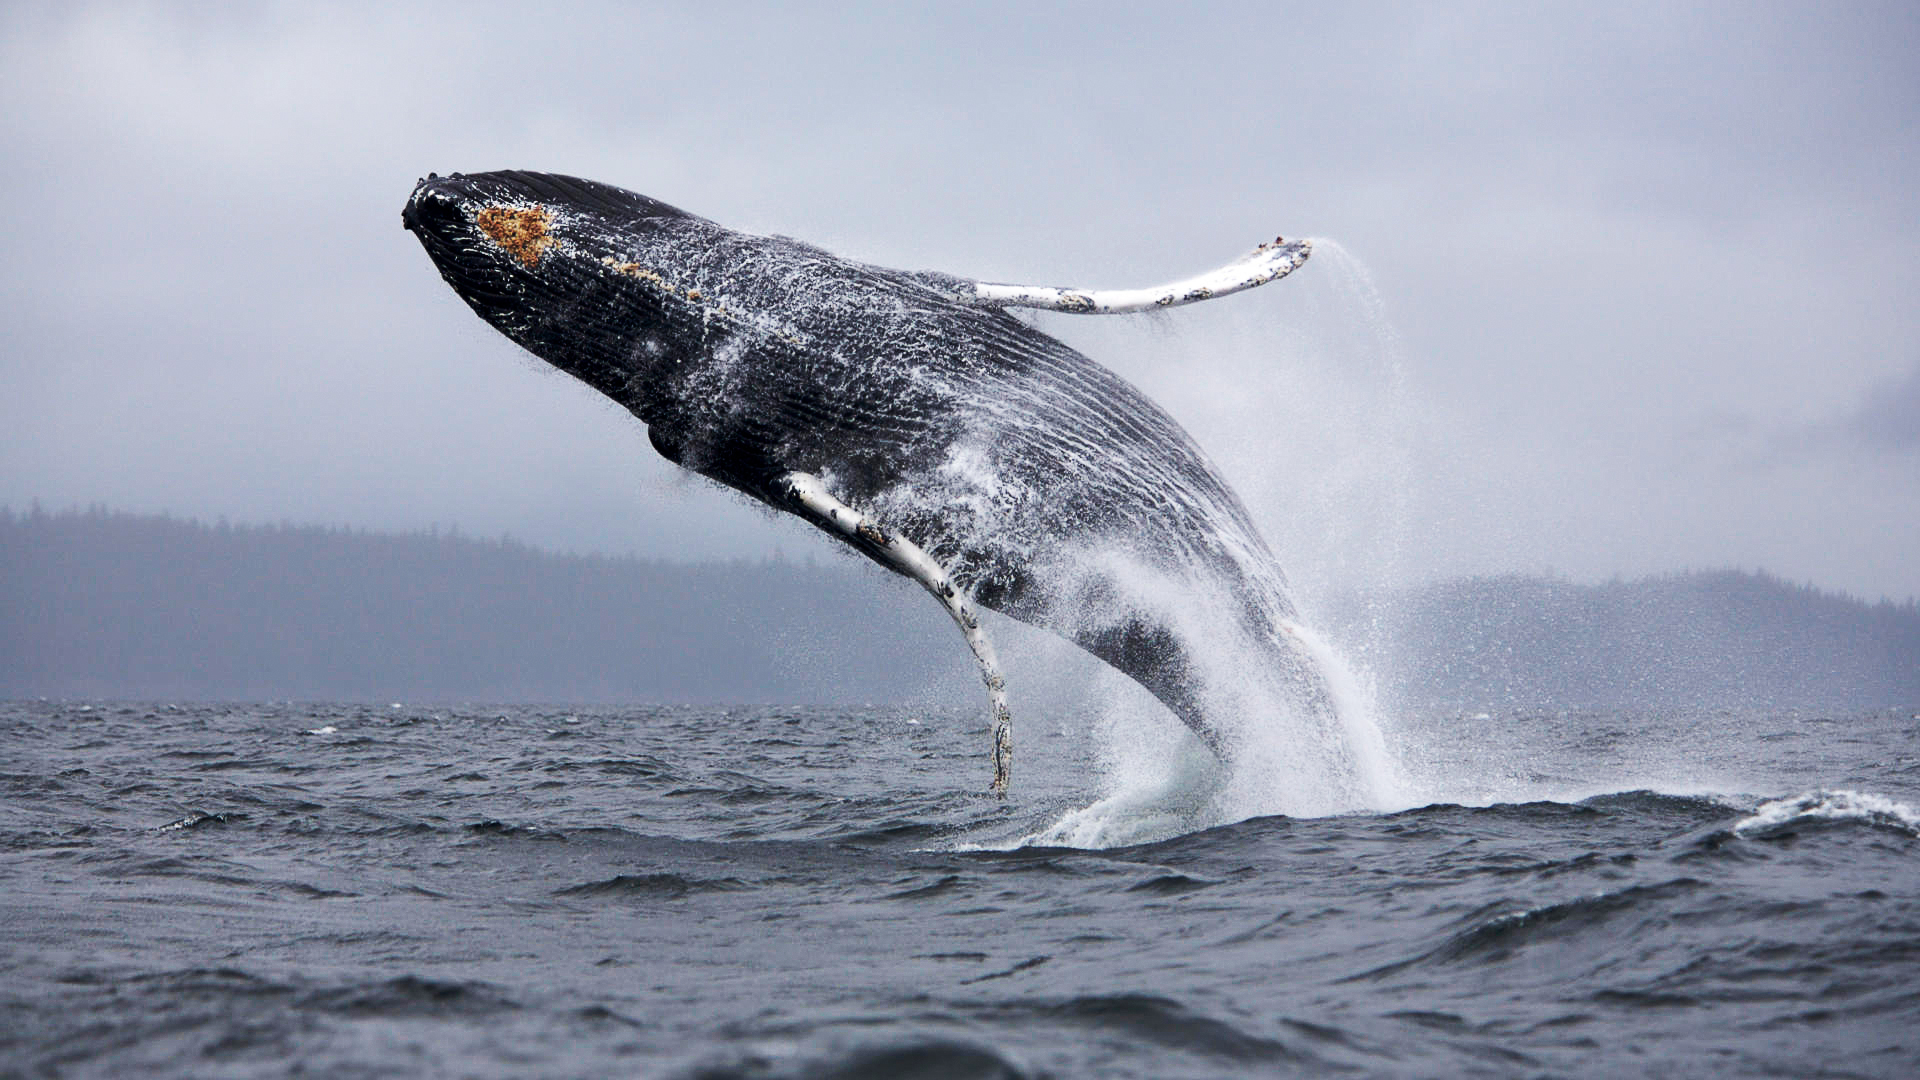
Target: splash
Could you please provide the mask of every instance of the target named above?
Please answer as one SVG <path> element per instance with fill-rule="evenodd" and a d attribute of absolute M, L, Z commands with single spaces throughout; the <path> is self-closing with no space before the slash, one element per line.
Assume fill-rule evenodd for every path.
<path fill-rule="evenodd" d="M 1193 627 L 1186 627 L 1189 648 L 1210 662 L 1197 679 L 1209 696 L 1233 698 L 1234 711 L 1209 710 L 1222 721 L 1231 748 L 1224 759 L 1214 755 L 1154 701 L 1120 681 L 1103 682 L 1086 701 L 1096 718 L 1104 796 L 1019 839 L 1018 844 L 1099 848 L 1151 842 L 1261 816 L 1313 817 L 1403 809 L 1414 804 L 1383 734 L 1370 689 L 1332 645 L 1303 627 L 1297 632 L 1317 664 L 1329 691 L 1331 715 L 1299 707 L 1299 697 L 1285 672 L 1249 667 L 1266 655 L 1225 633 L 1214 637 L 1210 646 L 1195 645 Z"/>
<path fill-rule="evenodd" d="M 999 310 L 1007 302 L 1067 311 L 1127 311 L 1207 298 L 1272 279 L 1301 264 L 1309 245 L 1275 243 L 1232 269 L 1153 290 L 1006 296 L 995 286 L 856 263 L 794 240 L 741 234 L 631 192 L 556 174 L 511 171 L 422 180 L 402 214 L 443 275 L 476 313 L 538 357 L 580 379 L 647 423 L 649 441 L 668 458 L 768 506 L 793 513 L 945 596 L 964 590 L 982 606 L 1064 636 L 1134 679 L 1235 764 L 1217 795 L 1227 803 L 1294 813 L 1329 813 L 1369 802 L 1375 753 L 1349 736 L 1358 722 L 1346 717 L 1285 579 L 1249 508 L 1167 410 L 1108 369 Z M 900 562 L 895 538 L 911 537 L 916 557 Z M 972 613 L 952 607 L 973 640 Z M 990 700 L 999 682 L 988 661 Z"/>
<path fill-rule="evenodd" d="M 1758 807 L 1754 813 L 1733 826 L 1733 831 L 1740 835 L 1766 834 L 1783 827 L 1814 822 L 1858 822 L 1920 836 L 1920 813 L 1905 804 L 1877 795 L 1842 789 L 1809 792 L 1795 797 L 1773 800 Z"/>
<path fill-rule="evenodd" d="M 1356 638 L 1337 641 L 1314 625 L 1312 613 L 1320 595 L 1397 577 L 1406 543 L 1411 468 L 1407 381 L 1398 340 L 1366 266 L 1336 242 L 1314 239 L 1320 285 L 1306 293 L 1307 319 L 1289 312 L 1283 326 L 1246 304 L 1233 324 L 1165 333 L 1145 361 L 1137 345 L 1100 326 L 1087 352 L 1107 359 L 1194 430 L 1270 538 L 1297 581 L 1276 586 L 1299 615 L 1281 621 L 1282 651 L 1304 658 L 1324 686 L 1319 703 L 1302 694 L 1296 673 L 1274 665 L 1275 644 L 1235 619 L 1246 598 L 1223 594 L 1202 576 L 1135 566 L 1126 577 L 1129 593 L 1152 605 L 1155 619 L 1174 630 L 1192 661 L 1191 676 L 1229 751 L 1221 761 L 1169 720 L 1164 710 L 1121 687 L 1108 686 L 1085 702 L 1101 718 L 1098 737 L 1104 796 L 1023 838 L 1028 843 L 1099 847 L 1146 842 L 1263 815 L 1316 816 L 1401 809 L 1423 802 L 1397 760 L 1390 719 L 1375 692 L 1394 613 L 1368 610 Z"/>

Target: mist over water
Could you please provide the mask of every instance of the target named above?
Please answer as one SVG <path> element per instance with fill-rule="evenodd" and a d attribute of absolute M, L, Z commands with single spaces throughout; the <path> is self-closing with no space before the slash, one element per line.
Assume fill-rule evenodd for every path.
<path fill-rule="evenodd" d="M 1156 596 L 1197 662 L 1195 673 L 1227 731 L 1228 761 L 1217 760 L 1148 696 L 1111 672 L 1082 670 L 1067 651 L 1009 627 L 1015 692 L 1032 691 L 1043 710 L 1066 714 L 1093 732 L 1096 797 L 1017 841 L 1105 848 L 1150 842 L 1252 818 L 1391 813 L 1434 803 L 1486 805 L 1546 800 L 1569 803 L 1614 792 L 1645 789 L 1680 796 L 1740 797 L 1768 789 L 1764 780 L 1705 764 L 1697 746 L 1678 745 L 1662 721 L 1642 733 L 1606 723 L 1595 739 L 1612 749 L 1569 773 L 1515 743 L 1488 738 L 1462 754 L 1454 729 L 1497 721 L 1489 711 L 1437 715 L 1381 688 L 1414 686 L 1432 658 L 1406 646 L 1390 587 L 1436 574 L 1411 535 L 1420 452 L 1444 453 L 1444 419 L 1422 410 L 1400 341 L 1365 263 L 1335 241 L 1316 238 L 1311 270 L 1288 280 L 1287 289 L 1141 320 L 1047 320 L 1043 326 L 1133 380 L 1185 425 L 1248 505 L 1285 572 L 1301 618 L 1297 637 L 1327 682 L 1335 709 L 1330 717 L 1309 714 L 1233 623 L 1234 598 L 1209 593 L 1203 581 L 1160 579 L 1137 584 L 1138 594 Z M 1363 596 L 1363 610 L 1335 635 L 1316 616 L 1322 604 L 1340 593 Z M 1621 669 L 1613 677 L 1631 682 L 1645 673 Z"/>
<path fill-rule="evenodd" d="M 1144 842 L 1263 815 L 1309 816 L 1402 809 L 1420 800 L 1401 773 L 1371 665 L 1395 660 L 1384 653 L 1390 610 L 1371 611 L 1366 636 L 1337 643 L 1315 628 L 1315 600 L 1329 591 L 1400 578 L 1409 511 L 1411 436 L 1406 374 L 1397 337 L 1365 265 L 1335 241 L 1316 238 L 1310 267 L 1280 288 L 1320 279 L 1296 304 L 1282 301 L 1279 289 L 1149 319 L 1107 320 L 1083 335 L 1079 320 L 1052 319 L 1044 326 L 1134 381 L 1182 422 L 1245 501 L 1287 576 L 1300 621 L 1287 631 L 1327 683 L 1330 711 L 1303 710 L 1298 691 L 1236 624 L 1237 597 L 1142 566 L 1132 594 L 1156 598 L 1163 623 L 1174 628 L 1196 662 L 1192 673 L 1220 726 L 1227 760 L 1218 761 L 1181 732 L 1166 732 L 1167 712 L 1103 682 L 1085 700 L 1101 735 L 1103 796 L 1027 840 L 1095 846 Z"/>

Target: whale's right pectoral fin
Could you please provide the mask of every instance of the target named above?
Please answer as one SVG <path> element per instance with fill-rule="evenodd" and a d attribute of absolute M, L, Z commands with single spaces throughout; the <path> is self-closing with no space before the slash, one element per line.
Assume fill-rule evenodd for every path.
<path fill-rule="evenodd" d="M 1312 252 L 1311 240 L 1288 241 L 1277 237 L 1234 262 L 1186 279 L 1140 289 L 1098 290 L 961 281 L 957 292 L 963 302 L 990 307 L 1026 307 L 1080 314 L 1130 313 L 1172 307 L 1228 295 L 1275 281 L 1303 265 Z"/>
<path fill-rule="evenodd" d="M 892 568 L 918 582 L 941 603 L 963 633 L 980 669 L 990 699 L 993 778 L 991 791 L 1004 797 L 1009 786 L 1012 751 L 1011 717 L 995 652 L 968 598 L 960 592 L 944 569 L 911 540 L 883 528 L 879 523 L 835 498 L 818 477 L 803 472 L 788 472 L 779 485 L 791 506 L 809 519 L 858 543 L 862 548 L 880 554 Z"/>

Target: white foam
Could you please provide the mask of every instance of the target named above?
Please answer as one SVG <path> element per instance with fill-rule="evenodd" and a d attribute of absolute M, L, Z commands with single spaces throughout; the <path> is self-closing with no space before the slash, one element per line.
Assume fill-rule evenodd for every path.
<path fill-rule="evenodd" d="M 1389 750 L 1380 724 L 1376 697 L 1372 689 L 1347 662 L 1345 656 L 1310 627 L 1300 626 L 1294 631 L 1318 664 L 1329 686 L 1346 742 L 1354 758 L 1361 805 L 1355 809 L 1398 810 L 1414 805 L 1394 759 Z"/>
<path fill-rule="evenodd" d="M 1129 602 L 1180 638 L 1191 662 L 1190 678 L 1229 753 L 1226 767 L 1214 761 L 1160 708 L 1135 701 L 1101 703 L 1102 798 L 1037 831 L 1028 842 L 1095 846 L 1139 842 L 1261 816 L 1313 817 L 1406 809 L 1424 802 L 1393 750 L 1368 676 L 1311 624 L 1311 585 L 1302 592 L 1271 582 L 1304 616 L 1288 622 L 1282 648 L 1319 672 L 1332 708 L 1305 702 L 1298 680 L 1276 667 L 1274 643 L 1256 639 L 1237 618 L 1245 588 L 1145 565 L 1128 566 L 1125 553 L 1086 552 L 1080 562 L 1120 584 Z M 1332 329 L 1320 334 L 1251 313 L 1227 336 L 1186 343 L 1184 362 L 1168 362 L 1166 341 L 1155 342 L 1156 361 L 1134 372 L 1175 414 L 1192 417 L 1210 450 L 1226 451 L 1220 465 L 1282 551 L 1306 557 L 1286 569 L 1298 579 L 1328 583 L 1357 566 L 1366 581 L 1390 580 L 1397 574 L 1408 514 L 1407 389 L 1400 344 L 1364 264 L 1332 241 L 1316 240 L 1316 251 L 1326 253 Z M 1233 552 L 1249 568 L 1270 565 L 1265 551 Z M 1093 353 L 1127 358 L 1126 342 Z"/>
<path fill-rule="evenodd" d="M 1376 720 L 1372 694 L 1333 647 L 1307 629 L 1293 626 L 1293 638 L 1325 680 L 1333 714 L 1303 704 L 1290 672 L 1272 669 L 1273 652 L 1253 641 L 1200 590 L 1190 587 L 1170 591 L 1186 601 L 1160 613 L 1191 651 L 1196 670 L 1191 673 L 1208 702 L 1207 713 L 1230 752 L 1223 763 L 1160 704 L 1127 679 L 1115 677 L 1098 680 L 1085 693 L 1086 712 L 1095 718 L 1102 793 L 1094 803 L 1067 812 L 1016 843 L 1096 848 L 1145 843 L 1262 816 L 1314 817 L 1397 810 L 1415 805 Z"/>
<path fill-rule="evenodd" d="M 1732 826 L 1736 835 L 1756 832 L 1803 820 L 1860 820 L 1920 835 L 1920 814 L 1905 804 L 1874 794 L 1839 789 L 1815 791 L 1764 803 L 1751 815 Z"/>
<path fill-rule="evenodd" d="M 1147 843 L 1182 835 L 1223 823 L 1214 805 L 1218 784 L 1218 770 L 1205 752 L 1179 755 L 1166 762 L 1157 776 L 1123 788 L 1086 807 L 1069 811 L 1053 824 L 1019 839 L 1013 846 L 1058 846 L 1096 849 Z"/>

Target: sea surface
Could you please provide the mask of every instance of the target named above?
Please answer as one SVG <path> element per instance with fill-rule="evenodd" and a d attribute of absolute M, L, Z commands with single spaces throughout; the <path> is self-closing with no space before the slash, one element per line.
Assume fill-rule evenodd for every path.
<path fill-rule="evenodd" d="M 1182 831 L 1210 796 L 1204 769 L 1172 761 L 1161 782 L 1104 728 L 1066 716 L 1022 717 L 1013 798 L 991 798 L 980 714 L 893 708 L 597 708 L 26 703 L 0 705 L 0 1068 L 5 1076 L 660 1076 L 665 1077 L 1920 1076 L 1920 721 L 1910 709 L 1843 715 L 1735 712 L 1507 714 L 1417 717 L 1384 726 L 1399 785 L 1394 806 L 1312 818 L 1265 815 Z"/>

